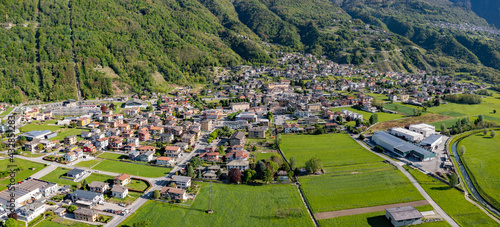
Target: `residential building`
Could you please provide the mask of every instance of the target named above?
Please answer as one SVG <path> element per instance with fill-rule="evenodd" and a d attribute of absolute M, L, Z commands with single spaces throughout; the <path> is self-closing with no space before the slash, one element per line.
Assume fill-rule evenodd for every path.
<path fill-rule="evenodd" d="M 230 146 L 239 145 L 244 145 L 245 143 L 245 133 L 240 131 L 237 131 L 233 133 L 230 139 Z"/>
<path fill-rule="evenodd" d="M 159 142 L 164 143 L 172 143 L 172 142 L 174 139 L 174 135 L 169 133 L 163 133 L 161 134 L 160 135 Z"/>
<path fill-rule="evenodd" d="M 67 145 L 72 145 L 76 144 L 77 140 L 76 136 L 74 135 L 70 135 L 72 136 L 68 136 L 64 138 L 64 144 Z"/>
<path fill-rule="evenodd" d="M 253 138 L 266 138 L 266 133 L 267 127 L 254 127 L 249 129 L 248 130 L 248 137 Z"/>
<path fill-rule="evenodd" d="M 243 102 L 239 103 L 230 103 L 230 109 L 234 111 L 242 111 L 250 108 L 250 104 L 246 102 Z"/>
<path fill-rule="evenodd" d="M 165 198 L 169 197 L 172 199 L 185 201 L 187 199 L 187 195 L 185 190 L 177 188 L 167 187 L 163 187 L 160 191 L 161 196 Z"/>
<path fill-rule="evenodd" d="M 182 188 L 186 188 L 191 186 L 191 177 L 182 176 L 174 175 L 172 178 L 171 182 L 174 182 L 177 186 L 178 187 Z"/>
<path fill-rule="evenodd" d="M 104 193 L 106 193 L 109 189 L 110 187 L 108 183 L 106 183 L 98 181 L 93 181 L 92 183 L 88 184 L 89 190 L 93 192 Z"/>
<path fill-rule="evenodd" d="M 181 153 L 181 149 L 180 147 L 172 146 L 166 146 L 164 150 L 165 150 L 164 155 L 169 157 L 178 158 Z"/>
<path fill-rule="evenodd" d="M 149 162 L 153 160 L 153 157 L 155 152 L 150 150 L 148 151 L 146 151 L 142 153 L 138 156 L 139 161 L 145 162 Z"/>
<path fill-rule="evenodd" d="M 113 178 L 113 181 L 115 185 L 119 185 L 124 186 L 131 182 L 131 176 L 127 174 L 122 174 L 120 175 L 119 175 Z"/>
<path fill-rule="evenodd" d="M 173 165 L 174 161 L 174 159 L 170 157 L 157 157 L 156 160 L 156 164 L 159 165 Z"/>
<path fill-rule="evenodd" d="M 142 141 L 146 141 L 150 139 L 150 133 L 147 131 L 142 131 L 138 133 L 139 136 L 139 140 Z"/>
<path fill-rule="evenodd" d="M 123 199 L 127 197 L 128 193 L 128 188 L 120 185 L 114 185 L 112 189 L 111 188 L 112 196 L 115 197 Z"/>
<path fill-rule="evenodd" d="M 98 213 L 91 209 L 84 208 L 80 208 L 74 211 L 75 219 L 90 222 L 94 222 L 96 221 L 98 217 Z"/>
<path fill-rule="evenodd" d="M 75 168 L 76 169 L 73 169 L 66 173 L 66 176 L 70 178 L 77 179 L 78 179 L 89 173 L 87 170 Z"/>
<path fill-rule="evenodd" d="M 29 222 L 31 221 L 45 212 L 45 203 L 35 202 L 33 203 L 27 204 L 19 209 L 18 211 L 18 215 L 19 215 L 21 220 L 23 220 L 27 222 Z"/>
<path fill-rule="evenodd" d="M 192 145 L 195 143 L 196 136 L 193 134 L 184 134 L 182 137 L 182 142 L 187 143 L 191 146 Z"/>
<path fill-rule="evenodd" d="M 247 169 L 249 168 L 249 161 L 245 160 L 233 160 L 227 164 L 227 169 L 230 170 L 234 168 L 238 169 L 242 172 Z"/>
<path fill-rule="evenodd" d="M 76 203 L 91 206 L 98 204 L 102 204 L 104 201 L 104 197 L 102 193 L 100 193 L 88 191 L 77 189 L 70 196 L 71 200 Z"/>
<path fill-rule="evenodd" d="M 200 160 L 201 159 L 208 162 L 219 161 L 219 152 L 206 152 L 199 155 Z"/>
<path fill-rule="evenodd" d="M 213 130 L 213 124 L 212 120 L 208 119 L 204 119 L 201 123 L 201 130 L 205 131 L 209 131 Z"/>

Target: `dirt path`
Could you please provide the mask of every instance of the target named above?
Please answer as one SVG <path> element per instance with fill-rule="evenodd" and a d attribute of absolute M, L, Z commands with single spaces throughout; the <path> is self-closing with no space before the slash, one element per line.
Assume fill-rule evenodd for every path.
<path fill-rule="evenodd" d="M 422 200 L 418 201 L 403 203 L 385 205 L 369 207 L 350 209 L 337 211 L 327 212 L 315 213 L 315 216 L 318 220 L 338 217 L 343 216 L 355 215 L 380 211 L 384 211 L 385 209 L 398 207 L 409 206 L 414 206 L 414 207 L 427 205 L 429 204 L 427 200 Z"/>

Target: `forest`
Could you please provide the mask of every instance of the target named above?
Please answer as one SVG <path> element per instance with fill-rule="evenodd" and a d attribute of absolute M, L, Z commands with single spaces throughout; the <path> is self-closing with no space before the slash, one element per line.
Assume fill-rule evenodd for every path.
<path fill-rule="evenodd" d="M 211 68 L 219 66 L 257 65 L 274 64 L 273 55 L 278 51 L 311 53 L 317 56 L 324 56 L 334 61 L 382 71 L 400 71 L 413 73 L 420 69 L 436 75 L 475 76 L 493 84 L 500 83 L 500 42 L 497 36 L 484 32 L 471 32 L 432 26 L 437 20 L 452 23 L 465 23 L 488 27 L 489 23 L 469 9 L 456 5 L 447 5 L 427 0 L 390 1 L 348 0 L 305 0 L 301 1 L 283 0 L 147 0 L 104 0 L 96 1 L 74 0 L 2 0 L 0 15 L 5 14 L 6 18 L 0 18 L 0 44 L 3 48 L 0 52 L 0 102 L 18 103 L 30 99 L 49 101 L 77 98 L 77 83 L 83 98 L 88 99 L 121 93 L 137 93 L 163 91 L 165 83 L 174 84 L 206 83 L 212 79 Z"/>

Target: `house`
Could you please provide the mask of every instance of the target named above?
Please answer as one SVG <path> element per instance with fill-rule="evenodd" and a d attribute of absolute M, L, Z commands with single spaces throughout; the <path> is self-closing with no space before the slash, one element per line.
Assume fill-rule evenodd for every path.
<path fill-rule="evenodd" d="M 150 133 L 147 131 L 141 131 L 137 134 L 139 135 L 139 140 L 142 141 L 146 141 L 150 139 Z"/>
<path fill-rule="evenodd" d="M 96 221 L 98 217 L 98 213 L 91 209 L 84 208 L 80 208 L 74 211 L 75 219 L 90 222 L 94 222 Z"/>
<path fill-rule="evenodd" d="M 20 215 L 20 219 L 25 220 L 23 221 L 29 222 L 31 221 L 45 212 L 45 203 L 35 202 L 33 203 L 27 204 L 19 209 L 18 212 L 19 217 Z"/>
<path fill-rule="evenodd" d="M 226 162 L 229 162 L 235 160 L 247 160 L 249 157 L 249 152 L 245 150 L 233 150 L 227 154 L 226 155 Z"/>
<path fill-rule="evenodd" d="M 182 137 L 182 142 L 187 143 L 190 145 L 193 145 L 195 141 L 196 137 L 194 134 L 184 134 Z"/>
<path fill-rule="evenodd" d="M 132 150 L 130 150 L 128 154 L 128 159 L 133 160 L 135 160 L 140 154 L 140 152 L 134 149 Z M 128 146 L 127 144 L 125 147 Z"/>
<path fill-rule="evenodd" d="M 119 175 L 113 178 L 113 181 L 115 185 L 119 185 L 124 186 L 131 182 L 131 176 L 127 174 L 122 174 L 120 175 Z"/>
<path fill-rule="evenodd" d="M 172 199 L 185 201 L 187 198 L 186 191 L 182 189 L 175 188 L 169 187 L 163 187 L 160 192 L 161 196 L 165 198 L 169 197 Z"/>
<path fill-rule="evenodd" d="M 422 222 L 422 218 L 424 217 L 417 209 L 412 206 L 404 206 L 406 207 L 402 207 L 390 208 L 386 209 L 386 218 L 390 221 L 393 226 L 397 227 L 411 225 L 421 224 Z"/>
<path fill-rule="evenodd" d="M 93 192 L 104 193 L 106 193 L 109 189 L 110 188 L 108 183 L 101 182 L 99 181 L 93 181 L 92 183 L 88 184 L 89 190 Z"/>
<path fill-rule="evenodd" d="M 213 128 L 213 124 L 212 120 L 208 119 L 204 119 L 201 123 L 201 130 L 206 131 L 211 131 Z"/>
<path fill-rule="evenodd" d="M 245 160 L 233 160 L 227 164 L 227 169 L 230 170 L 234 168 L 238 169 L 242 172 L 247 169 L 249 168 L 249 161 Z"/>
<path fill-rule="evenodd" d="M 230 103 L 230 108 L 232 111 L 236 111 L 245 110 L 250 108 L 250 104 L 246 102 L 242 102 L 240 103 Z"/>
<path fill-rule="evenodd" d="M 186 188 L 191 186 L 191 177 L 182 176 L 174 175 L 172 178 L 171 182 L 175 183 L 177 186 L 178 187 L 182 188 Z"/>
<path fill-rule="evenodd" d="M 81 127 L 85 126 L 89 124 L 90 124 L 90 118 L 86 117 L 82 117 L 82 118 L 77 119 L 77 125 Z"/>
<path fill-rule="evenodd" d="M 75 151 L 78 147 L 79 146 L 74 145 L 70 145 L 65 148 L 65 152 L 71 152 Z"/>
<path fill-rule="evenodd" d="M 159 142 L 164 143 L 171 143 L 174 139 L 174 135 L 169 133 L 164 133 L 160 134 Z"/>
<path fill-rule="evenodd" d="M 128 188 L 120 185 L 114 185 L 112 189 L 111 188 L 112 196 L 115 197 L 123 199 L 127 197 L 128 193 Z"/>
<path fill-rule="evenodd" d="M 146 151 L 142 153 L 136 158 L 140 159 L 138 160 L 144 162 L 149 162 L 153 160 L 153 157 L 155 152 L 150 150 L 148 151 Z"/>
<path fill-rule="evenodd" d="M 170 157 L 160 157 L 156 158 L 156 164 L 159 165 L 173 165 L 174 161 L 174 159 Z"/>
<path fill-rule="evenodd" d="M 139 142 L 140 141 L 139 138 L 135 137 L 131 137 L 126 139 L 127 143 L 134 143 L 136 147 L 140 145 Z"/>
<path fill-rule="evenodd" d="M 255 138 L 266 138 L 266 134 L 265 133 L 267 129 L 266 127 L 254 127 L 249 129 L 248 130 L 248 137 Z"/>
<path fill-rule="evenodd" d="M 245 143 L 245 133 L 240 131 L 238 131 L 233 133 L 230 139 L 230 146 L 239 145 L 244 145 Z"/>
<path fill-rule="evenodd" d="M 76 136 L 74 135 L 70 135 L 72 136 L 68 136 L 64 138 L 64 144 L 67 145 L 72 145 L 76 144 L 77 140 Z"/>
<path fill-rule="evenodd" d="M 69 152 L 65 154 L 64 155 L 64 160 L 68 162 L 70 162 L 74 161 L 78 159 L 77 155 L 74 151 L 70 151 L 72 152 Z"/>
<path fill-rule="evenodd" d="M 201 159 L 205 161 L 210 161 L 210 162 L 214 161 L 218 161 L 219 159 L 219 152 L 204 152 L 206 153 L 202 153 L 199 157 Z"/>
<path fill-rule="evenodd" d="M 38 150 L 37 147 L 40 143 L 40 140 L 39 139 L 35 139 L 31 141 L 24 144 L 24 147 L 26 151 L 30 151 L 31 152 L 37 150 Z"/>
<path fill-rule="evenodd" d="M 60 207 L 53 211 L 55 215 L 57 215 L 61 217 L 65 215 L 66 213 L 66 208 Z"/>
<path fill-rule="evenodd" d="M 178 158 L 181 153 L 181 148 L 176 146 L 167 146 L 163 149 L 165 150 L 164 155 L 170 157 Z"/>
<path fill-rule="evenodd" d="M 83 169 L 79 169 L 75 168 L 76 169 L 73 169 L 66 173 L 66 176 L 70 178 L 77 179 L 81 178 L 82 177 L 88 173 L 88 171 Z"/>
<path fill-rule="evenodd" d="M 102 204 L 104 201 L 104 197 L 102 193 L 100 193 L 88 191 L 77 189 L 70 196 L 71 200 L 76 203 L 86 204 L 91 205 Z"/>
<path fill-rule="evenodd" d="M 108 148 L 109 143 L 109 139 L 106 137 L 98 139 L 97 139 L 95 143 L 96 149 L 99 150 L 104 150 L 107 146 Z"/>
<path fill-rule="evenodd" d="M 90 144 L 88 145 L 83 147 L 83 151 L 88 153 L 92 153 L 96 152 L 96 147 L 94 145 Z"/>

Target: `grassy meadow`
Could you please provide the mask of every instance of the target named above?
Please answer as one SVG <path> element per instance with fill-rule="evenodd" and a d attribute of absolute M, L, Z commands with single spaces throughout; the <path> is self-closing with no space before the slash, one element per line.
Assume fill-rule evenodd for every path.
<path fill-rule="evenodd" d="M 28 161 L 23 159 L 15 158 L 15 162 L 11 163 L 8 158 L 6 159 L 0 160 L 0 172 L 7 171 L 8 171 L 12 168 L 16 168 L 17 167 L 10 167 L 7 165 L 15 165 L 22 168 L 21 172 L 17 172 L 15 178 L 16 182 L 22 181 L 23 180 L 41 170 L 46 167 L 45 166 L 45 165 L 40 163 Z M 10 176 L 8 175 L 0 179 L 0 191 L 6 189 L 10 182 Z"/>
<path fill-rule="evenodd" d="M 295 186 L 286 184 L 280 185 L 264 185 L 258 186 L 226 184 L 213 184 L 213 214 L 208 214 L 204 211 L 207 210 L 209 189 L 208 184 L 203 184 L 200 192 L 190 208 L 161 202 L 149 201 L 133 214 L 124 221 L 122 225 L 132 226 L 135 222 L 146 220 L 155 226 L 257 226 L 313 226 L 313 222 L 309 216 L 305 207 Z"/>
<path fill-rule="evenodd" d="M 154 178 L 164 176 L 171 171 L 171 168 L 159 167 L 155 166 L 151 166 L 136 164 L 125 162 L 110 160 L 104 160 L 97 165 L 93 167 L 93 169 L 117 173 L 125 173 L 131 175 L 143 177 L 147 177 Z"/>

